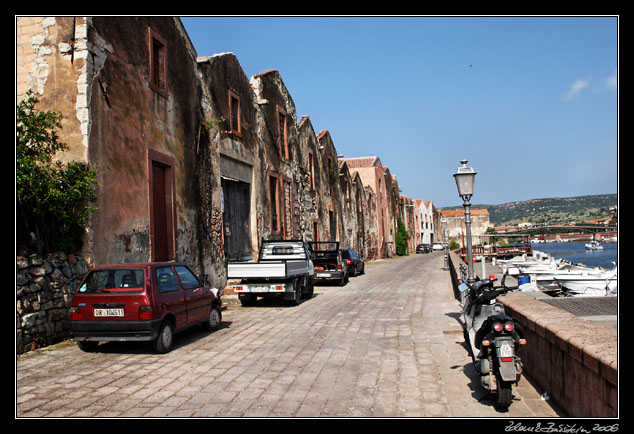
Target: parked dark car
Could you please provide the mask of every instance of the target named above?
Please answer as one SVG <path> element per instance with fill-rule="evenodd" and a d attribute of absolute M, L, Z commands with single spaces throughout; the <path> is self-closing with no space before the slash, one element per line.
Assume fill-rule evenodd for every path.
<path fill-rule="evenodd" d="M 193 272 L 185 264 L 173 263 L 141 263 L 98 267 L 87 273 L 73 297 L 71 304 L 71 331 L 80 348 L 85 351 L 95 351 L 100 341 L 152 341 L 155 352 L 164 353 L 171 351 L 175 333 L 195 325 L 202 324 L 208 331 L 219 328 L 221 321 L 221 299 L 216 290 L 203 285 Z"/>
<path fill-rule="evenodd" d="M 430 253 L 432 250 L 432 248 L 430 244 L 418 244 L 416 249 L 416 253 Z"/>
<path fill-rule="evenodd" d="M 341 286 L 345 285 L 349 279 L 349 275 L 348 266 L 342 256 L 342 252 L 339 248 L 339 242 L 307 242 L 311 251 L 311 256 L 314 268 L 314 283 L 326 281 L 335 281 Z"/>
<path fill-rule="evenodd" d="M 362 256 L 357 253 L 354 249 L 342 249 L 342 256 L 345 261 L 349 271 L 349 275 L 353 277 L 357 276 L 357 274 L 364 274 L 364 261 Z"/>

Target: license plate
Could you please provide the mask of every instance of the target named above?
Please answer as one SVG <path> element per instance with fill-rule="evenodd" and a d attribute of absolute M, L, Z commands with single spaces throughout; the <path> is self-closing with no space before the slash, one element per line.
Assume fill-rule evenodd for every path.
<path fill-rule="evenodd" d="M 317 272 L 316 277 L 330 277 L 330 274 L 328 273 L 318 273 Z"/>
<path fill-rule="evenodd" d="M 511 345 L 502 345 L 501 347 L 500 345 L 499 351 L 500 357 L 512 357 L 513 355 L 513 349 Z"/>
<path fill-rule="evenodd" d="M 114 309 L 110 308 L 111 309 L 105 308 L 100 308 L 98 309 L 94 309 L 94 316 L 97 317 L 123 317 L 124 315 L 124 309 L 120 309 L 118 308 Z"/>
<path fill-rule="evenodd" d="M 249 288 L 250 292 L 254 292 L 258 293 L 267 292 L 271 289 L 270 288 L 269 286 L 252 286 L 250 287 Z"/>

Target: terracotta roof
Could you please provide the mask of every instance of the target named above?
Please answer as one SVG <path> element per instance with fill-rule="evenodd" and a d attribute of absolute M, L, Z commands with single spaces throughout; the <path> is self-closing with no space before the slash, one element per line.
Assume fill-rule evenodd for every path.
<path fill-rule="evenodd" d="M 279 72 L 275 69 L 268 69 L 268 70 L 261 72 L 255 75 L 257 78 L 257 76 L 261 76 L 274 72 Z"/>
<path fill-rule="evenodd" d="M 368 156 L 364 157 L 344 158 L 340 159 L 346 161 L 349 168 L 356 167 L 369 167 L 376 166 L 378 161 L 380 163 L 379 157 L 375 156 Z"/>
<path fill-rule="evenodd" d="M 449 217 L 453 217 L 464 216 L 464 210 L 447 210 L 441 212 L 442 216 Z M 489 215 L 489 213 L 487 209 L 472 209 L 470 212 L 471 215 Z"/>

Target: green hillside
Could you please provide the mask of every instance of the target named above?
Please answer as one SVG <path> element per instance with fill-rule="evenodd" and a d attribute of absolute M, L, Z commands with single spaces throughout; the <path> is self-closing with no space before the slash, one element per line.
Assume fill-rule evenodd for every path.
<path fill-rule="evenodd" d="M 557 224 L 570 224 L 614 216 L 615 211 L 609 209 L 618 205 L 618 196 L 614 194 L 607 194 L 561 198 L 548 198 L 514 202 L 496 205 L 473 205 L 472 209 L 487 208 L 489 212 L 491 224 L 495 226 L 515 225 L 522 222 Z M 444 209 L 457 209 L 462 207 L 452 207 Z"/>

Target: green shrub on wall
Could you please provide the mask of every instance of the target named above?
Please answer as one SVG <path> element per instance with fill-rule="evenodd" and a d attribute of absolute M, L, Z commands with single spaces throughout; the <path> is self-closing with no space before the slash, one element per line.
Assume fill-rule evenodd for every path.
<path fill-rule="evenodd" d="M 57 132 L 61 127 L 61 114 L 57 111 L 40 112 L 35 109 L 39 100 L 29 91 L 26 99 L 18 103 L 16 117 L 16 224 L 18 245 L 35 244 L 40 255 L 45 251 L 60 250 L 70 252 L 81 246 L 82 238 L 89 213 L 96 208 L 92 205 L 95 201 L 96 168 L 91 169 L 87 164 L 79 162 L 62 163 L 54 160 L 55 154 L 68 148 L 65 143 L 60 142 Z"/>
<path fill-rule="evenodd" d="M 408 245 L 408 241 L 409 235 L 407 229 L 405 225 L 399 217 L 397 221 L 396 247 L 396 255 L 402 256 L 406 256 L 409 254 Z"/>

